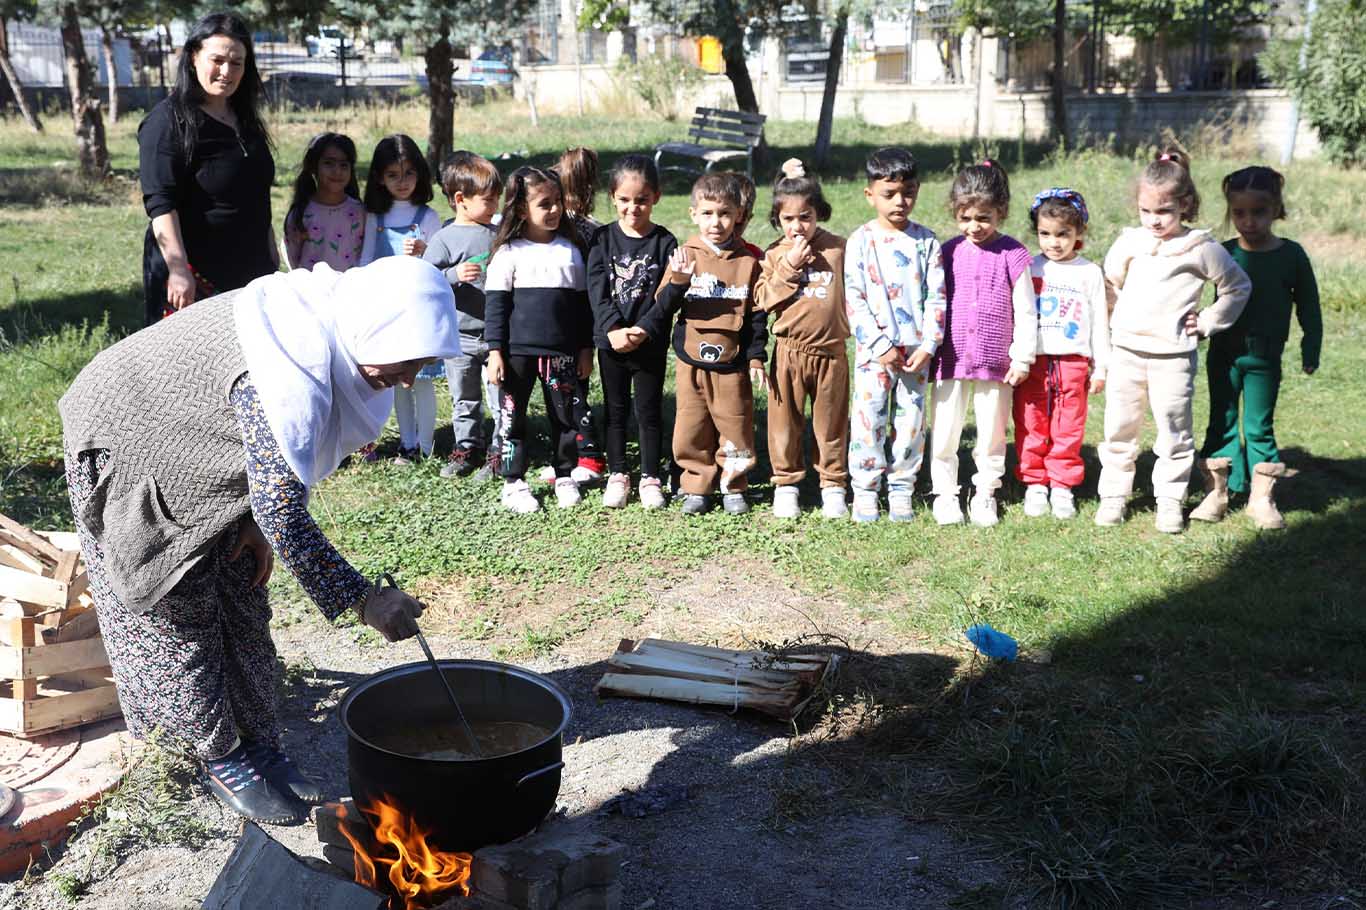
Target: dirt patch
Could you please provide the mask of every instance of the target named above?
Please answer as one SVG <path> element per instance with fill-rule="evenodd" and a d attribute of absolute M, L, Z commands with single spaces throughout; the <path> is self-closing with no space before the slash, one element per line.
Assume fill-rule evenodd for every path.
<path fill-rule="evenodd" d="M 565 769 L 556 812 L 566 820 L 627 844 L 624 908 L 784 908 L 818 905 L 864 910 L 909 906 L 947 906 L 954 897 L 1000 886 L 1003 872 L 989 859 L 935 825 L 914 822 L 909 799 L 872 799 L 863 772 L 852 772 L 848 742 L 811 740 L 794 749 L 790 728 L 760 717 L 659 702 L 596 698 L 592 690 L 619 638 L 653 635 L 740 647 L 759 640 L 781 642 L 819 629 L 893 653 L 907 649 L 889 630 L 836 600 L 796 589 L 759 562 L 731 559 L 650 583 L 639 604 L 608 604 L 602 615 L 565 626 L 565 602 L 514 597 L 498 610 L 491 633 L 478 642 L 456 631 L 489 615 L 458 583 L 424 590 L 442 624 L 430 623 L 429 639 L 438 655 L 487 659 L 520 641 L 519 627 L 536 628 L 559 622 L 573 633 L 540 656 L 519 662 L 547 675 L 570 695 L 575 711 L 565 737 Z M 288 668 L 282 698 L 286 748 L 306 770 L 338 795 L 346 792 L 345 739 L 334 709 L 345 689 L 371 672 L 420 657 L 411 642 L 387 646 L 299 613 L 275 638 Z M 237 826 L 209 797 L 200 796 L 195 808 L 223 834 L 205 850 L 161 848 L 136 852 L 79 900 L 83 909 L 118 910 L 131 905 L 166 910 L 197 907 L 230 851 Z M 0 886 L 0 907 L 28 910 L 71 907 L 51 876 L 27 887 Z M 612 807 L 623 790 L 676 797 L 677 805 L 644 817 L 628 817 Z M 298 854 L 321 855 L 314 831 L 305 826 L 269 829 L 271 834 Z M 923 773 L 904 760 L 883 757 L 879 774 L 914 792 Z M 81 863 L 80 839 L 52 871 L 67 872 Z M 925 654 L 942 677 L 956 664 L 946 656 Z M 594 594 L 586 589 L 573 592 L 580 609 Z"/>

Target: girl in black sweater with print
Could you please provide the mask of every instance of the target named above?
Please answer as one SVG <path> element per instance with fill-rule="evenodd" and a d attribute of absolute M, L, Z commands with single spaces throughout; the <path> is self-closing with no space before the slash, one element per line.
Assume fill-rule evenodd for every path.
<path fill-rule="evenodd" d="M 592 374 L 592 315 L 586 292 L 586 266 L 578 235 L 564 213 L 560 183 L 553 173 L 529 166 L 515 170 L 508 181 L 501 221 L 486 274 L 485 339 L 489 348 L 488 371 L 490 382 L 501 386 L 500 403 L 503 413 L 502 461 L 505 484 L 500 498 L 505 508 L 518 513 L 535 512 L 540 506 L 525 480 L 527 408 L 532 388 L 539 377 L 551 426 L 556 478 L 554 489 L 559 506 L 566 509 L 582 501 L 578 485 L 570 475 L 578 460 L 575 396 L 578 380 Z"/>
<path fill-rule="evenodd" d="M 668 349 L 667 339 L 653 339 L 639 326 L 648 309 L 654 306 L 655 291 L 678 241 L 667 229 L 651 222 L 651 212 L 660 197 L 659 175 L 653 162 L 645 155 L 627 155 L 618 160 L 611 175 L 608 191 L 619 219 L 597 231 L 588 258 L 588 290 L 593 312 L 593 339 L 596 346 L 607 414 L 606 448 L 610 474 L 604 494 L 604 506 L 622 508 L 629 497 L 630 483 L 626 459 L 626 431 L 634 386 L 634 410 L 640 434 L 641 474 L 639 493 L 642 507 L 655 510 L 665 505 L 660 478 L 662 427 L 662 401 Z"/>

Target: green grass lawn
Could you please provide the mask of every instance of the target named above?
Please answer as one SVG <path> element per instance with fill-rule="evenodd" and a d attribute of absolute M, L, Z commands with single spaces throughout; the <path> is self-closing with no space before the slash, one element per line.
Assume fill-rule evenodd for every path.
<path fill-rule="evenodd" d="M 1048 900 L 1064 906 L 1173 906 L 1202 896 L 1274 891 L 1366 899 L 1363 763 L 1366 753 L 1366 281 L 1366 174 L 1300 161 L 1286 170 L 1289 217 L 1280 230 L 1307 246 L 1322 286 L 1327 328 L 1322 367 L 1312 379 L 1299 373 L 1291 336 L 1277 434 L 1296 476 L 1281 486 L 1289 530 L 1259 536 L 1242 515 L 1171 538 L 1152 528 L 1147 458 L 1140 462 L 1140 494 L 1126 527 L 1102 531 L 1091 524 L 1102 401 L 1093 399 L 1081 516 L 1071 524 L 1021 518 L 1017 488 L 1007 485 L 1007 517 L 998 528 L 829 524 L 813 516 L 781 524 L 763 507 L 746 519 L 603 510 L 594 495 L 581 510 L 515 517 L 498 510 L 494 488 L 440 481 L 437 467 L 344 469 L 319 489 L 314 512 L 338 545 L 364 571 L 397 570 L 401 584 L 456 582 L 496 620 L 498 599 L 571 590 L 572 602 L 545 628 L 527 629 L 510 657 L 552 650 L 591 624 L 629 621 L 653 578 L 730 554 L 768 565 L 795 586 L 826 594 L 942 651 L 972 622 L 985 620 L 1017 637 L 1033 662 L 987 668 L 972 662 L 929 694 L 893 674 L 850 680 L 827 714 L 795 741 L 842 731 L 854 767 L 874 768 L 848 789 L 994 840 Z M 13 121 L 0 126 L 0 391 L 0 510 L 42 527 L 68 527 L 55 401 L 86 360 L 140 320 L 140 250 L 145 223 L 135 185 L 135 121 L 127 118 L 110 131 L 117 178 L 112 188 L 91 189 L 63 174 L 73 152 L 57 118 L 39 139 Z M 990 150 L 849 122 L 837 124 L 835 161 L 826 183 L 835 231 L 845 233 L 869 217 L 858 173 L 867 151 L 884 144 L 908 144 L 927 168 L 916 219 L 951 237 L 944 200 L 952 167 L 990 152 L 1008 166 L 1018 201 L 1007 229 L 1028 243 L 1026 203 L 1038 189 L 1065 183 L 1085 193 L 1094 220 L 1087 251 L 1098 257 L 1122 227 L 1135 221 L 1131 186 L 1142 156 L 1095 150 L 1054 157 L 1010 142 Z M 566 145 L 593 144 L 606 160 L 680 135 L 678 124 L 548 117 L 533 131 L 520 108 L 506 104 L 457 111 L 456 141 L 510 168 L 525 160 L 547 163 Z M 307 137 L 326 128 L 352 134 L 366 159 L 375 139 L 396 129 L 423 136 L 425 113 L 402 107 L 277 115 L 277 217 Z M 1205 225 L 1222 221 L 1219 177 L 1248 162 L 1196 149 Z M 773 122 L 774 160 L 805 152 L 813 125 Z M 672 182 L 656 218 L 681 235 L 687 230 L 685 184 Z M 938 769 L 932 799 L 897 784 L 892 771 L 910 762 Z M 750 239 L 768 243 L 766 191 Z M 280 581 L 279 602 L 297 601 L 297 588 Z M 1204 427 L 1204 380 L 1197 387 L 1197 424 Z M 848 721 L 854 701 L 868 709 Z"/>

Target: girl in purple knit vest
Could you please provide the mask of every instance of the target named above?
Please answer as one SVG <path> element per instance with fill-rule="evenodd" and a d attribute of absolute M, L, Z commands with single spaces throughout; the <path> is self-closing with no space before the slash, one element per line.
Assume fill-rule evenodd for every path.
<path fill-rule="evenodd" d="M 959 496 L 957 452 L 971 399 L 976 425 L 974 492 L 968 507 L 971 522 L 987 528 L 999 522 L 995 495 L 1005 471 L 1007 425 L 1012 405 L 1012 388 L 1026 379 L 1035 356 L 1037 325 L 1036 300 L 1030 273 L 1031 254 L 1020 242 L 998 231 L 1008 214 L 1009 188 L 1007 175 L 998 163 L 989 159 L 961 170 L 951 186 L 948 205 L 961 234 L 942 245 L 948 305 L 944 337 L 933 364 L 931 471 L 934 516 L 940 525 L 962 523 L 963 517 Z"/>

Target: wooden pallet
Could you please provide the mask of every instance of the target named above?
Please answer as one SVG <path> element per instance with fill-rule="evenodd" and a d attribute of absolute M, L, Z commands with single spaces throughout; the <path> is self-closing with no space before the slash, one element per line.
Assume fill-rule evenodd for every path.
<path fill-rule="evenodd" d="M 0 732 L 27 738 L 117 716 L 120 710 L 107 656 L 98 629 L 76 535 L 69 532 L 34 532 L 0 513 Z"/>

